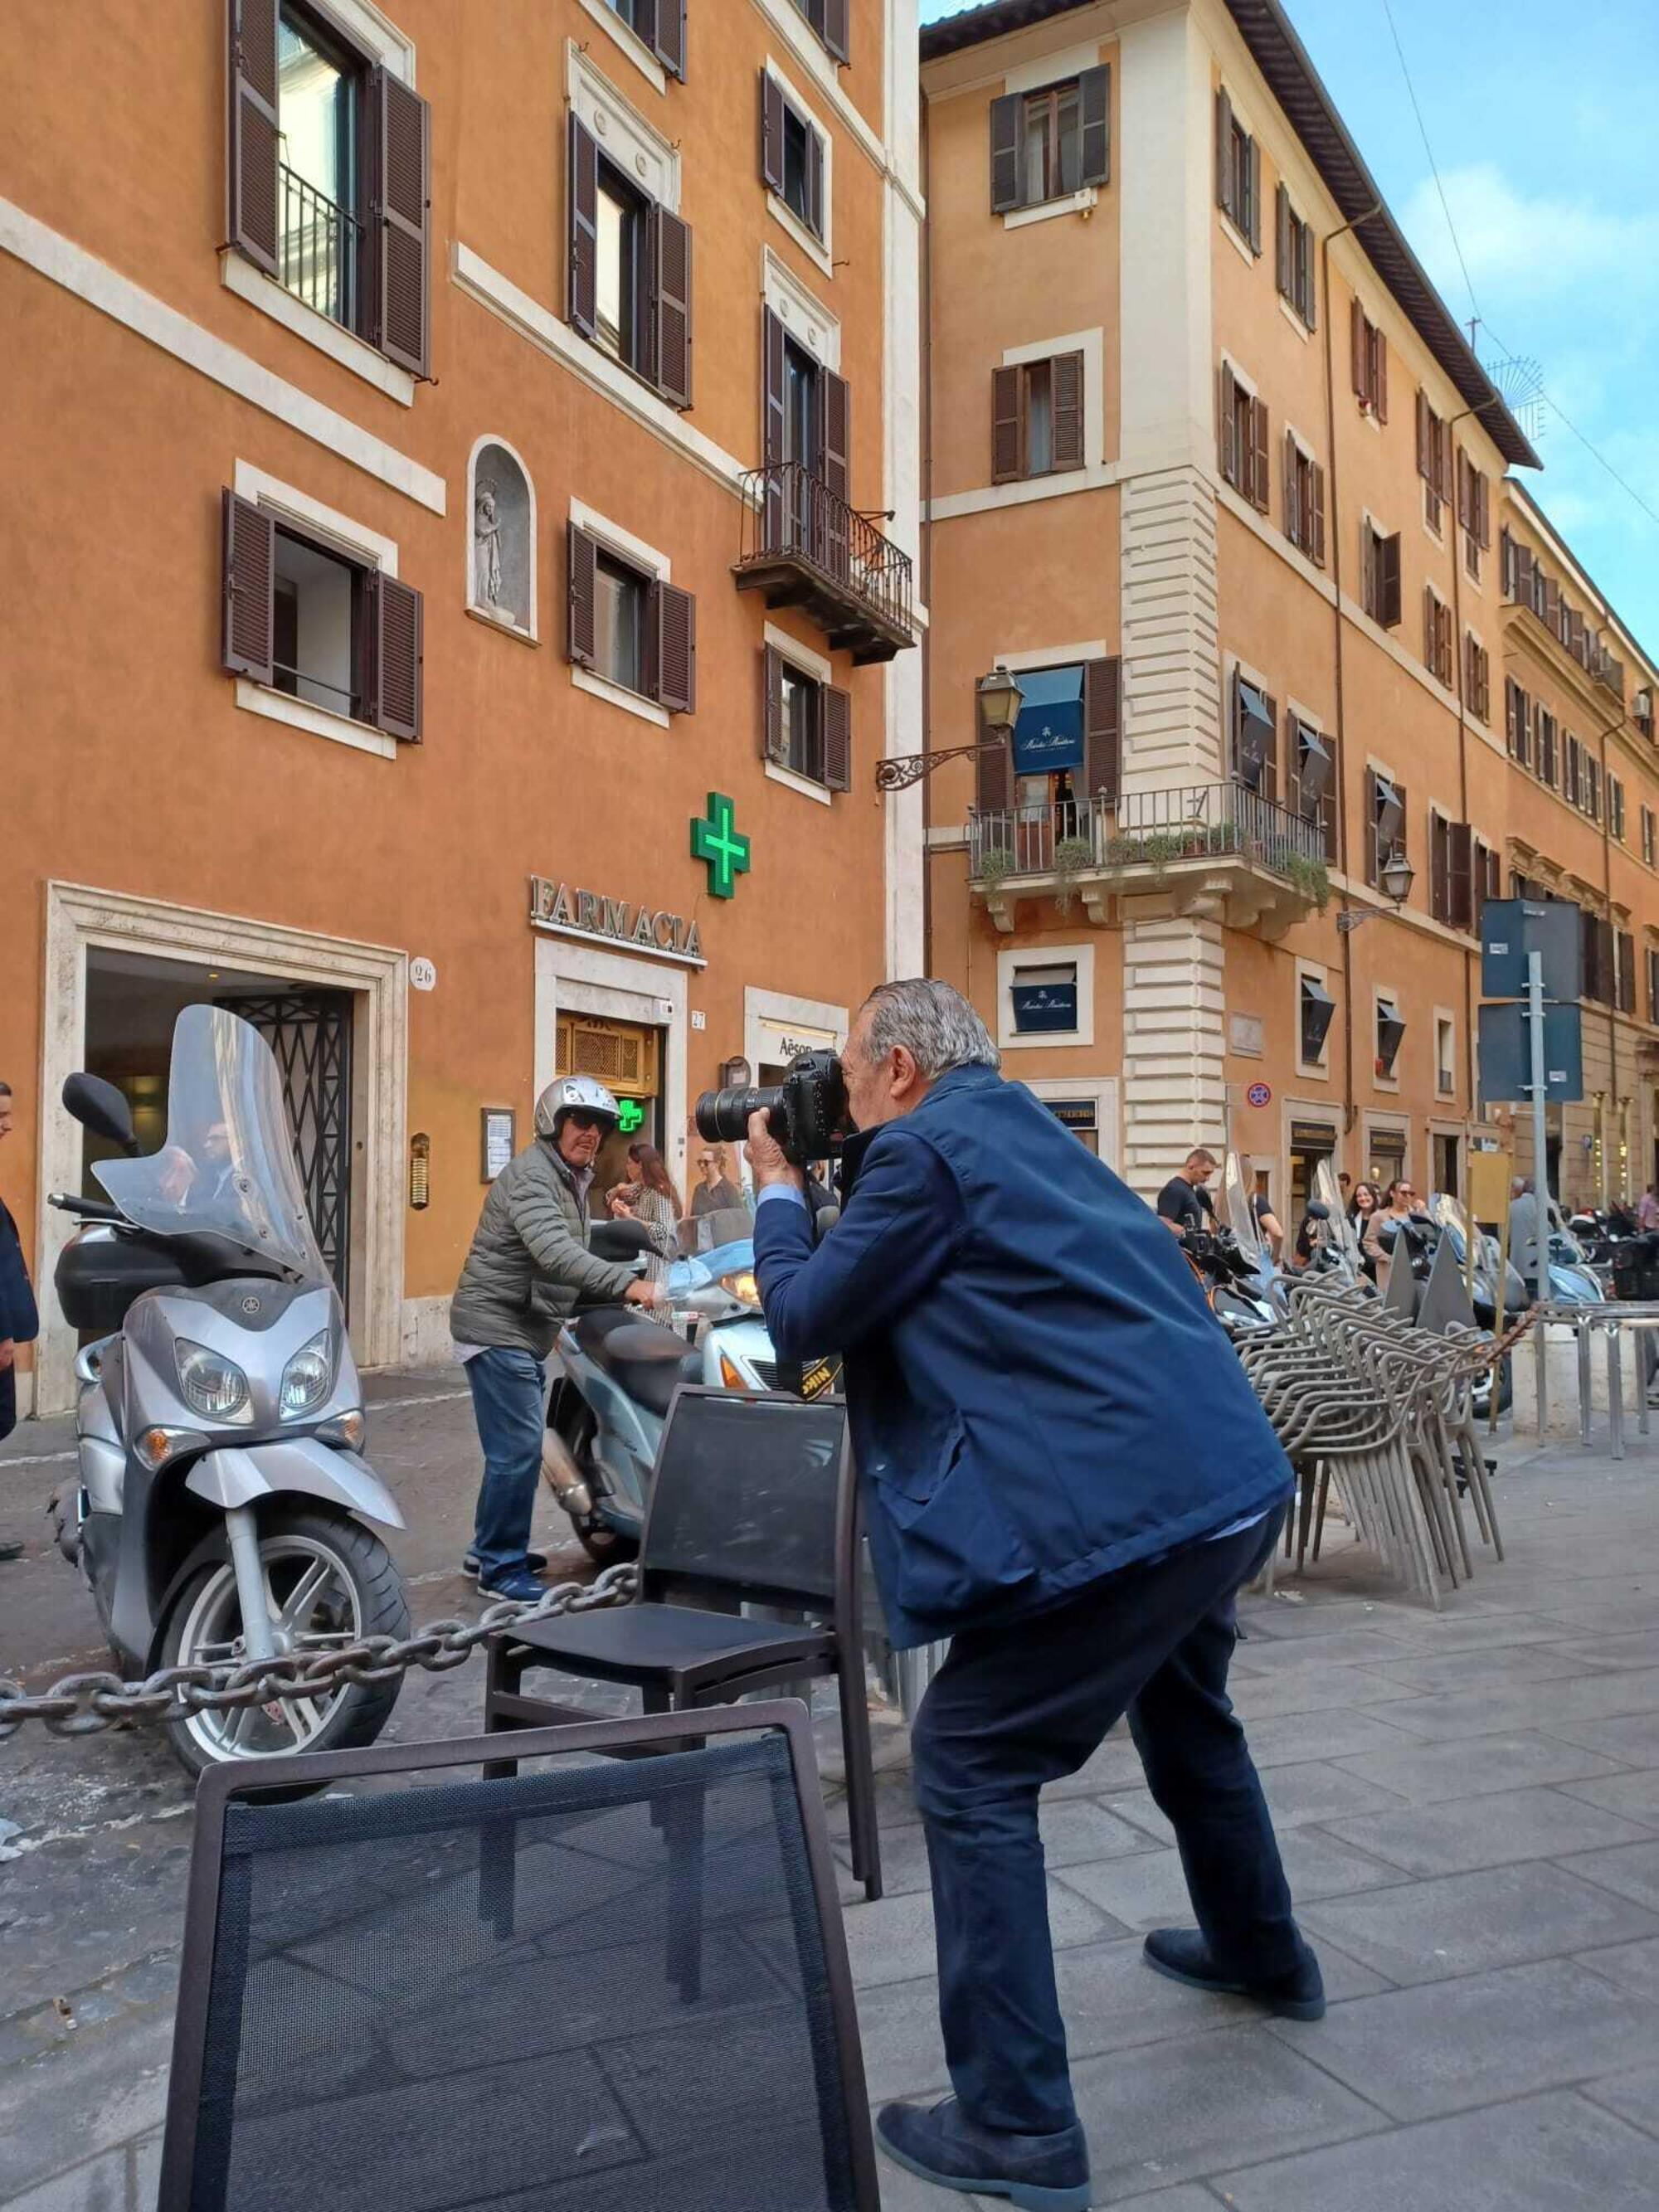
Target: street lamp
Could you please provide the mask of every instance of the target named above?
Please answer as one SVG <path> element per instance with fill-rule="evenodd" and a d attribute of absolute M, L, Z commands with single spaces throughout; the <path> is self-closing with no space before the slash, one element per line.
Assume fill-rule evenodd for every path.
<path fill-rule="evenodd" d="M 1404 907 L 1414 882 L 1415 872 L 1402 847 L 1396 842 L 1379 870 L 1380 886 L 1396 913 Z M 1385 911 L 1381 908 L 1346 908 L 1337 916 L 1338 931 L 1346 934 Z"/>
<path fill-rule="evenodd" d="M 975 744 L 933 750 L 915 755 L 884 758 L 875 765 L 875 781 L 878 791 L 890 792 L 907 788 L 921 781 L 945 762 L 971 757 L 1005 746 L 1014 729 L 1024 698 L 1023 688 L 1006 667 L 1000 664 L 977 682 L 975 701 L 980 738 Z"/>

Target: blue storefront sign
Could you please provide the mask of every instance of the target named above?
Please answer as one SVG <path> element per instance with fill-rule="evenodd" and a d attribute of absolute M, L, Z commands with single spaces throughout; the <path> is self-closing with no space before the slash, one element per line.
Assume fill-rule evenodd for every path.
<path fill-rule="evenodd" d="M 1011 993 L 1016 1032 L 1073 1031 L 1078 1026 L 1077 1005 L 1077 986 L 1075 981 L 1066 983 L 1050 982 L 1012 985 Z"/>
<path fill-rule="evenodd" d="M 1033 775 L 1081 769 L 1084 762 L 1083 669 L 1080 665 L 1056 669 L 1021 672 L 1018 678 L 1023 697 L 1013 735 L 1014 765 L 1017 775 Z"/>

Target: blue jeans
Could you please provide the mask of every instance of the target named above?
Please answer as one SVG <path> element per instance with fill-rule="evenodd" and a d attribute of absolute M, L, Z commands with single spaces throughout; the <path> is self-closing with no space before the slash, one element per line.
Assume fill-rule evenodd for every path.
<path fill-rule="evenodd" d="M 541 1463 L 546 1389 L 544 1364 L 523 1349 L 488 1347 L 465 1362 L 484 1462 L 475 1514 L 473 1548 L 478 1556 L 481 1582 L 513 1569 L 525 1569 Z"/>
<path fill-rule="evenodd" d="M 1279 1536 L 1283 1510 L 1249 1529 L 1102 1578 L 1060 1607 L 994 1627 L 959 1632 L 918 1714 L 913 1734 L 914 1771 L 931 1865 L 945 2045 L 953 2085 L 966 2116 L 982 2125 L 1036 2134 L 1064 2130 L 1076 2120 L 1056 1990 L 1037 1811 L 1040 1786 L 1079 1770 L 1126 1711 L 1153 1798 L 1174 1826 L 1195 1916 L 1216 1960 L 1231 1979 L 1267 1980 L 1296 1968 L 1304 1954 L 1269 1814 L 1224 1683 L 1236 1639 L 1235 1593 L 1259 1571 Z"/>

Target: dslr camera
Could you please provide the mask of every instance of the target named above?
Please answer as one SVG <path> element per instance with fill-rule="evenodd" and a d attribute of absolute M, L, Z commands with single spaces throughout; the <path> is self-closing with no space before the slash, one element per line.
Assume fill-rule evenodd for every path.
<path fill-rule="evenodd" d="M 833 1051 L 818 1049 L 799 1054 L 790 1064 L 782 1082 L 775 1086 L 732 1086 L 700 1095 L 694 1114 L 698 1132 L 705 1142 L 740 1143 L 747 1138 L 750 1117 L 757 1111 L 766 1114 L 769 1132 L 791 1162 L 798 1166 L 830 1157 L 839 1149 L 848 1115 L 847 1093 L 841 1063 Z"/>

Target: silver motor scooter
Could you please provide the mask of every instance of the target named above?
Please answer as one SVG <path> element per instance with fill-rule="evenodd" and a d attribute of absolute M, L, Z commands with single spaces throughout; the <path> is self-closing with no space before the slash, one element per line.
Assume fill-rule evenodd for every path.
<path fill-rule="evenodd" d="M 310 1226 L 276 1060 L 259 1033 L 232 1012 L 198 1004 L 179 1015 L 172 1048 L 167 1145 L 140 1158 L 125 1098 L 111 1085 L 82 1073 L 66 1080 L 62 1103 L 76 1120 L 130 1156 L 93 1167 L 112 1202 L 53 1193 L 49 1202 L 77 1218 L 78 1231 L 60 1256 L 54 1281 L 64 1318 L 91 1340 L 76 1358 L 79 1485 L 73 1501 L 58 1500 L 58 1543 L 85 1575 L 117 1662 L 130 1671 L 327 1651 L 374 1635 L 404 1636 L 410 1622 L 401 1577 L 384 1545 L 364 1522 L 403 1527 L 397 1504 L 358 1451 L 365 1434 L 362 1394 L 340 1304 Z M 312 1698 L 198 1713 L 168 1729 L 177 1757 L 193 1773 L 219 1760 L 341 1748 L 373 1741 L 390 1715 L 397 1683 L 344 1685 Z"/>

